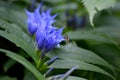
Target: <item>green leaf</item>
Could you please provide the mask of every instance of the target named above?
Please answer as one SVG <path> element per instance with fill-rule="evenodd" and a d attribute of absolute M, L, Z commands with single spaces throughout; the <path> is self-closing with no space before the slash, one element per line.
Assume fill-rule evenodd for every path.
<path fill-rule="evenodd" d="M 120 61 L 119 63 L 120 59 L 120 49 L 115 46 L 111 45 L 99 44 L 101 45 L 95 45 L 91 47 L 94 51 L 99 53 L 101 55 L 109 62 L 117 68 L 120 68 Z"/>
<path fill-rule="evenodd" d="M 65 80 L 88 80 L 83 78 L 78 77 L 70 76 Z"/>
<path fill-rule="evenodd" d="M 24 73 L 25 71 L 24 76 L 23 80 L 36 80 L 35 76 L 29 71 L 26 69 L 25 69 Z"/>
<path fill-rule="evenodd" d="M 115 38 L 120 39 L 119 34 L 120 36 L 120 27 L 118 26 L 119 27 L 115 26 L 110 27 L 112 26 L 102 26 L 100 27 L 99 27 L 93 30 L 94 32 L 106 35 L 112 38 Z"/>
<path fill-rule="evenodd" d="M 30 47 L 31 45 L 34 50 L 35 48 L 34 44 L 35 44 L 32 38 L 28 35 L 18 26 L 12 23 L 8 23 L 7 21 L 0 19 L 0 27 L 3 29 L 5 29 L 5 31 L 9 32 L 18 36 L 24 39 L 24 41 L 25 39 L 27 43 L 29 43 Z"/>
<path fill-rule="evenodd" d="M 114 69 L 112 65 L 111 65 L 103 59 L 97 55 L 93 52 L 88 50 L 77 47 L 75 44 L 70 43 L 64 46 L 60 46 L 62 47 L 60 48 L 52 51 L 47 55 L 51 57 L 51 56 L 55 56 L 56 55 L 65 60 L 70 60 L 71 59 L 75 60 L 80 61 L 80 60 L 88 63 L 96 64 L 104 66 L 114 71 Z"/>
<path fill-rule="evenodd" d="M 6 73 L 16 62 L 15 60 L 11 59 L 10 59 L 4 64 L 3 68 Z"/>
<path fill-rule="evenodd" d="M 62 3 L 66 1 L 64 0 L 44 0 L 45 2 L 54 3 L 61 3 L 62 1 Z"/>
<path fill-rule="evenodd" d="M 41 73 L 27 60 L 23 57 L 15 53 L 8 51 L 9 50 L 0 49 L 0 51 L 6 53 L 6 57 L 7 56 L 17 61 L 27 68 L 29 70 L 35 75 L 38 80 L 45 80 Z"/>
<path fill-rule="evenodd" d="M 116 79 L 110 74 L 104 70 L 94 65 L 78 60 L 75 60 L 71 58 L 71 59 L 66 60 L 62 59 L 64 60 L 58 60 L 53 63 L 50 67 L 58 69 L 69 69 L 75 66 L 78 66 L 78 69 L 83 70 L 87 70 L 96 72 L 109 76 L 114 80 Z M 66 56 L 66 58 L 67 58 L 67 57 Z"/>
<path fill-rule="evenodd" d="M 78 77 L 70 76 L 65 80 L 86 80 L 88 79 Z M 47 79 L 47 80 L 51 80 L 51 77 Z M 58 80 L 62 80 L 64 79 L 60 79 Z"/>
<path fill-rule="evenodd" d="M 31 41 L 33 40 L 31 39 L 30 36 L 27 35 L 20 27 L 15 24 L 11 23 L 9 23 L 6 21 L 2 19 L 0 19 L 0 26 L 3 30 L 4 29 L 9 32 L 21 37 L 24 39 L 26 39 L 28 42 L 28 40 Z M 33 44 L 33 43 L 32 42 L 32 44 Z"/>
<path fill-rule="evenodd" d="M 73 8 L 73 10 L 78 8 L 78 7 L 77 3 L 69 3 L 68 5 L 64 4 L 58 6 L 58 5 L 53 8 L 53 10 L 63 11 L 68 10 L 72 10 Z"/>
<path fill-rule="evenodd" d="M 26 51 L 29 55 L 29 57 L 30 55 L 32 59 L 36 62 L 37 62 L 38 58 L 36 54 L 35 53 L 35 48 L 32 46 L 31 45 L 32 41 L 31 43 L 26 42 L 28 41 L 26 40 L 22 37 L 20 37 L 17 35 L 10 33 L 9 33 L 6 31 L 4 31 L 0 30 L 0 36 L 1 36 L 9 40 L 15 44 L 17 46 L 21 48 Z M 22 36 L 24 36 L 23 34 Z"/>
<path fill-rule="evenodd" d="M 96 29 L 95 30 L 91 30 L 77 31 L 65 33 L 69 36 L 70 39 L 77 40 L 82 40 L 91 41 L 95 41 L 105 43 L 115 44 L 116 42 L 116 41 L 112 39 L 108 36 L 105 34 L 95 31 Z"/>
<path fill-rule="evenodd" d="M 116 1 L 114 0 L 84 0 L 81 2 L 83 2 L 89 13 L 90 22 L 92 26 L 94 26 L 93 21 L 93 19 L 94 15 L 98 12 L 96 11 L 100 11 L 104 9 L 109 8 L 114 6 Z"/>
<path fill-rule="evenodd" d="M 80 48 L 79 48 L 74 44 L 70 43 L 64 46 L 61 46 L 60 48 L 52 50 L 51 52 L 46 55 L 50 57 L 57 56 L 63 60 L 61 61 L 56 61 L 52 66 L 52 67 L 59 68 L 67 68 L 69 67 L 69 69 L 71 64 L 71 67 L 76 66 L 81 66 L 80 69 L 88 70 L 93 71 L 94 71 L 104 74 L 104 71 L 105 73 L 105 74 L 111 76 L 110 74 L 100 68 L 96 66 L 92 65 L 93 64 L 101 65 L 106 67 L 113 71 L 114 73 L 114 67 L 103 59 L 95 54 L 96 53 L 91 52 L 91 51 Z M 66 61 L 70 61 L 71 62 L 66 62 Z M 68 63 L 69 65 L 68 67 L 67 65 Z"/>
<path fill-rule="evenodd" d="M 18 80 L 16 78 L 8 77 L 9 76 L 4 76 L 0 78 L 0 80 Z"/>
<path fill-rule="evenodd" d="M 114 43 L 119 49 L 120 40 L 120 36 L 119 38 L 120 32 L 120 27 L 110 27 L 110 25 L 108 29 L 108 27 L 104 27 L 96 28 L 94 31 L 94 32 L 108 36 L 105 38 L 108 38 L 109 41 L 112 41 L 113 45 Z"/>
<path fill-rule="evenodd" d="M 7 21 L 0 19 L 0 27 L 3 29 L 5 29 L 5 31 L 9 32 L 18 36 L 22 38 L 28 43 L 29 43 L 29 46 L 33 46 L 32 47 L 35 51 L 35 45 L 33 44 L 35 44 L 32 38 L 27 34 L 18 26 L 12 23 L 8 23 Z"/>
<path fill-rule="evenodd" d="M 11 22 L 9 23 L 14 23 L 15 24 L 20 26 L 18 27 L 20 27 L 25 30 L 24 31 L 28 30 L 27 29 L 26 21 L 27 19 L 27 15 L 26 17 L 24 9 L 21 9 L 17 7 L 19 6 L 15 6 L 15 5 L 11 3 L 11 4 L 6 3 L 2 3 L 5 4 L 6 6 L 2 5 L 4 6 L 0 6 L 0 18 L 5 20 L 6 21 Z M 16 8 L 18 9 L 13 9 Z M 7 4 L 8 5 L 6 5 L 6 4 Z"/>

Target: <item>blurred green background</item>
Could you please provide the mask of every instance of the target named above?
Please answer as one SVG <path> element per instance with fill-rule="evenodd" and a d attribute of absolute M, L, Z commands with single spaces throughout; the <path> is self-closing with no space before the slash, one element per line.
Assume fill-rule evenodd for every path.
<path fill-rule="evenodd" d="M 86 7 L 84 3 L 85 0 L 0 0 L 0 30 L 6 31 L 8 31 L 3 28 L 4 24 L 8 23 L 12 25 L 16 25 L 21 27 L 20 28 L 27 34 L 28 34 L 27 29 L 27 22 L 26 24 L 27 17 L 25 13 L 25 9 L 27 9 L 30 11 L 34 11 L 34 10 L 40 2 L 43 2 L 43 6 L 42 8 L 44 11 L 48 9 L 52 9 L 52 14 L 59 14 L 56 18 L 56 22 L 54 25 L 58 27 L 65 27 L 63 34 L 64 36 L 68 34 L 69 41 L 70 43 L 75 42 L 77 46 L 83 49 L 85 49 L 93 52 L 115 67 L 115 72 L 114 76 L 116 80 L 120 80 L 120 76 L 119 78 L 120 72 L 120 1 L 118 0 L 116 2 L 114 6 L 104 10 L 98 11 L 100 9 L 95 9 L 97 12 L 94 17 L 93 19 L 94 29 L 91 25 L 89 17 L 89 12 Z M 36 80 L 32 73 L 30 72 L 19 63 L 18 63 L 12 59 L 7 57 L 5 54 L 0 54 L 0 80 Z M 9 50 L 14 52 L 25 57 L 26 58 L 30 61 L 32 61 L 30 57 L 27 55 L 25 51 L 9 40 L 4 37 L 0 34 L 0 48 Z M 107 76 L 104 75 L 93 71 L 81 70 L 77 70 L 71 74 L 74 76 L 82 77 L 88 80 L 113 80 Z M 51 74 L 56 74 L 61 73 L 66 71 L 66 69 L 57 69 Z M 111 71 L 105 67 L 97 64 L 94 64 L 107 71 L 113 75 L 112 71 Z M 52 54 L 48 54 L 48 56 L 52 56 Z M 116 0 L 111 0 L 111 1 L 115 1 Z M 102 0 L 103 2 L 104 4 L 104 0 Z M 92 3 L 93 2 L 89 3 L 92 4 Z M 107 6 L 107 1 L 106 4 Z M 4 21 L 6 22 L 1 22 Z"/>

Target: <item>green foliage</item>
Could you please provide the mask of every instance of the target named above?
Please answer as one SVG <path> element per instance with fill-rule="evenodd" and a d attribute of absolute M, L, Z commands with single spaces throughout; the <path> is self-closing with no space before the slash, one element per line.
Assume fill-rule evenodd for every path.
<path fill-rule="evenodd" d="M 72 68 L 74 66 L 79 66 L 79 69 L 84 70 L 88 70 L 98 72 L 109 76 L 113 78 L 114 80 L 114 77 L 110 75 L 110 74 L 98 67 L 94 65 L 93 64 L 96 64 L 104 66 L 114 71 L 114 68 L 108 63 L 94 53 L 90 51 L 82 49 L 83 48 L 79 48 L 74 44 L 69 44 L 65 46 L 63 46 L 59 49 L 56 49 L 54 52 L 54 50 L 50 53 L 47 55 L 50 56 L 48 55 L 53 56 L 59 56 L 60 59 L 63 59 L 61 60 L 59 60 L 52 64 L 51 67 L 58 68 Z M 90 64 L 91 62 L 92 64 Z"/>
<path fill-rule="evenodd" d="M 120 30 L 119 27 L 114 27 L 116 28 L 112 27 L 109 26 L 109 29 L 106 25 L 106 27 L 104 26 L 102 26 L 93 30 L 89 30 L 79 31 L 69 32 L 65 34 L 69 35 L 69 37 L 70 39 L 79 40 L 93 41 L 97 41 L 102 43 L 106 43 L 118 45 L 119 43 L 118 39 L 119 41 L 119 35 L 118 35 Z"/>
<path fill-rule="evenodd" d="M 86 79 L 77 77 L 71 76 L 70 76 L 65 80 L 88 80 Z M 51 78 L 46 79 L 49 80 Z M 60 80 L 62 80 L 61 78 Z"/>
<path fill-rule="evenodd" d="M 16 61 L 12 59 L 10 59 L 4 64 L 4 68 L 3 66 L 5 72 L 7 72 L 9 69 L 10 68 L 16 63 Z"/>
<path fill-rule="evenodd" d="M 60 48 L 53 49 L 53 50 L 47 53 L 46 57 L 47 57 L 45 61 L 54 56 L 58 56 L 60 59 L 55 61 L 53 64 L 48 67 L 48 68 L 52 67 L 59 71 L 60 72 L 57 72 L 53 70 L 53 72 L 47 80 L 50 80 L 51 76 L 56 75 L 59 73 L 62 73 L 71 68 L 78 65 L 78 69 L 74 72 L 78 74 L 71 74 L 71 76 L 69 76 L 67 80 L 101 80 L 99 79 L 106 80 L 119 80 L 120 70 L 120 62 L 119 64 L 120 56 L 120 36 L 119 38 L 120 32 L 120 26 L 119 22 L 120 14 L 119 16 L 120 11 L 116 11 L 118 10 L 113 8 L 113 9 L 114 14 L 109 14 L 114 16 L 113 17 L 109 16 L 107 12 L 103 12 L 103 15 L 101 10 L 109 8 L 114 6 L 116 1 L 114 0 L 73 0 L 69 1 L 65 0 L 44 0 L 45 4 L 44 3 L 44 7 L 46 10 L 49 6 L 53 8 L 53 13 L 60 13 L 56 19 L 57 19 L 59 24 L 56 25 L 61 26 L 65 26 L 66 24 L 66 30 L 64 35 L 68 35 L 69 39 L 74 41 L 74 44 L 73 42 L 69 42 L 64 44 L 62 44 Z M 23 80 L 36 80 L 35 77 L 39 80 L 45 80 L 44 77 L 42 70 L 41 73 L 36 67 L 39 57 L 36 53 L 36 48 L 34 38 L 29 35 L 27 31 L 26 16 L 24 9 L 30 4 L 30 1 L 26 0 L 20 0 L 16 1 L 15 0 L 11 1 L 0 1 L 0 36 L 8 40 L 7 42 L 14 43 L 19 50 L 23 50 L 25 52 L 20 52 L 16 50 L 16 52 L 15 52 L 10 49 L 6 48 L 9 44 L 7 45 L 0 43 L 0 45 L 4 45 L 6 49 L 0 49 L 0 52 L 5 53 L 5 55 L 9 57 L 14 60 L 9 60 L 5 62 L 3 67 L 4 71 L 3 73 L 4 73 L 8 72 L 10 68 L 16 64 L 18 62 L 22 64 L 25 68 L 29 70 L 29 71 L 26 70 L 25 74 L 22 74 L 24 78 Z M 85 6 L 89 14 L 89 16 L 91 25 L 93 25 L 93 18 L 97 11 L 101 11 L 98 15 L 95 21 L 96 26 L 97 25 L 95 29 L 84 29 L 75 31 L 73 30 L 69 31 L 69 27 L 66 22 L 70 18 L 65 15 L 67 11 L 70 11 L 69 15 L 76 16 L 74 15 L 79 14 L 80 10 L 86 11 L 85 10 Z M 5 75 L 1 73 L 0 76 L 0 80 L 16 80 L 16 78 L 12 78 Z M 80 15 L 81 14 L 84 14 L 86 17 L 86 13 L 81 11 Z M 89 24 L 85 26 L 90 26 L 90 24 L 86 23 L 87 24 Z M 25 57 L 25 54 L 28 54 L 27 57 Z M 12 46 L 9 47 L 12 48 Z M 23 53 L 23 55 L 20 54 Z M 95 74 L 98 73 L 98 75 Z M 117 17 L 118 19 L 115 18 Z M 87 74 L 85 73 L 88 72 Z M 92 72 L 92 77 L 91 75 Z"/>
<path fill-rule="evenodd" d="M 79 40 L 84 40 L 93 41 L 97 41 L 105 43 L 112 43 L 112 41 L 111 40 L 107 40 L 109 39 L 105 36 L 99 33 L 92 31 L 94 30 L 91 31 L 88 30 L 84 31 L 79 31 L 69 32 L 65 34 L 69 34 L 68 35 L 70 39 Z"/>
<path fill-rule="evenodd" d="M 7 21 L 15 24 L 20 26 L 21 27 L 22 27 L 25 31 L 27 27 L 26 22 L 26 17 L 24 9 L 22 9 L 18 7 L 13 4 L 12 6 L 8 3 L 0 2 L 2 5 L 0 5 L 0 10 L 1 14 L 0 15 L 0 19 L 3 19 Z M 10 8 L 12 9 L 9 9 Z"/>
<path fill-rule="evenodd" d="M 115 0 L 83 0 L 83 2 L 89 13 L 90 22 L 92 26 L 94 26 L 93 22 L 93 18 L 96 13 L 101 10 L 112 7 L 115 5 Z"/>
<path fill-rule="evenodd" d="M 15 53 L 2 49 L 0 49 L 1 52 L 5 52 L 7 54 L 5 55 L 17 61 L 23 65 L 28 69 L 36 76 L 38 80 L 45 80 L 41 73 L 37 71 L 37 69 L 27 60 L 23 57 Z"/>
<path fill-rule="evenodd" d="M 10 24 L 2 20 L 0 20 L 0 26 L 7 31 L 0 31 L 0 35 L 6 38 L 12 42 L 16 44 L 16 46 L 20 47 L 24 50 L 32 57 L 35 62 L 37 62 L 37 56 L 33 53 L 35 53 L 35 49 L 33 40 L 25 33 L 21 30 L 21 28 L 14 24 Z M 29 45 L 31 46 L 28 46 Z"/>
<path fill-rule="evenodd" d="M 6 76 L 2 77 L 1 76 L 0 80 L 17 80 L 17 79 Z"/>

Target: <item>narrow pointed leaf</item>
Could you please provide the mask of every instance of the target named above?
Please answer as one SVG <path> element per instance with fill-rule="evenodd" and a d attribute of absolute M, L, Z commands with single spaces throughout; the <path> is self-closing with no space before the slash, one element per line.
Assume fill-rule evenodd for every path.
<path fill-rule="evenodd" d="M 37 70 L 30 62 L 23 57 L 15 53 L 8 51 L 9 50 L 0 49 L 0 52 L 2 52 L 6 53 L 7 56 L 15 60 L 20 63 L 34 74 L 38 80 L 45 80 L 41 73 L 38 71 Z"/>
<path fill-rule="evenodd" d="M 87 79 L 79 77 L 70 76 L 65 80 L 87 80 Z M 51 77 L 47 79 L 47 80 L 51 80 Z M 64 79 L 60 79 L 58 80 L 62 80 Z"/>
<path fill-rule="evenodd" d="M 6 32 L 8 31 L 2 31 L 1 29 L 0 33 L 0 37 L 1 36 L 9 40 L 15 44 L 17 46 L 21 48 L 26 51 L 29 55 L 30 56 L 31 56 L 34 61 L 37 62 L 38 58 L 34 51 L 34 47 L 29 45 L 31 44 L 27 42 L 27 41 L 20 37 L 14 34 L 10 33 Z"/>
<path fill-rule="evenodd" d="M 104 66 L 108 68 L 114 72 L 114 67 L 103 59 L 97 55 L 93 52 L 88 50 L 77 47 L 75 44 L 70 43 L 64 46 L 62 46 L 59 48 L 50 52 L 50 53 L 47 55 L 51 57 L 52 56 L 59 56 L 59 58 L 61 58 L 65 60 L 70 60 L 73 59 L 71 60 L 83 61 L 89 63 L 100 65 Z"/>
<path fill-rule="evenodd" d="M 68 59 L 70 60 L 58 60 L 51 65 L 50 67 L 53 67 L 57 69 L 69 69 L 75 66 L 78 66 L 78 69 L 83 70 L 93 71 L 96 72 L 106 75 L 110 77 L 114 80 L 116 79 L 110 74 L 104 70 L 94 65 L 84 62 L 79 60 L 80 61 L 76 60 L 71 59 L 73 60 Z"/>

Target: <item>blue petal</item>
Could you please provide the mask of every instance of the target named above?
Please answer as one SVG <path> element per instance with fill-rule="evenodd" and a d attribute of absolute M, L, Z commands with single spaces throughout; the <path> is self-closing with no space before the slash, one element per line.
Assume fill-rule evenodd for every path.
<path fill-rule="evenodd" d="M 46 15 L 50 15 L 51 13 L 51 9 L 50 9 L 46 11 Z"/>
<path fill-rule="evenodd" d="M 38 49 L 43 49 L 46 43 L 46 39 L 44 38 L 46 38 L 46 34 L 42 31 L 38 31 L 40 32 L 37 32 L 36 39 L 37 37 L 37 41 Z"/>
<path fill-rule="evenodd" d="M 47 51 L 49 51 L 53 49 L 53 48 L 57 46 L 57 44 L 58 44 L 56 40 L 52 40 L 54 41 L 48 42 L 51 44 L 47 47 Z"/>
<path fill-rule="evenodd" d="M 59 29 L 58 30 L 58 34 L 62 34 L 64 27 L 63 27 Z"/>
<path fill-rule="evenodd" d="M 33 13 L 28 11 L 28 10 L 25 9 L 26 15 L 27 13 L 28 18 L 32 16 L 33 14 Z"/>
<path fill-rule="evenodd" d="M 41 2 L 35 10 L 35 13 L 39 13 L 41 6 L 42 8 L 42 4 Z"/>
<path fill-rule="evenodd" d="M 28 30 L 31 35 L 33 35 L 37 30 L 37 26 L 38 28 L 37 24 L 28 23 Z"/>

